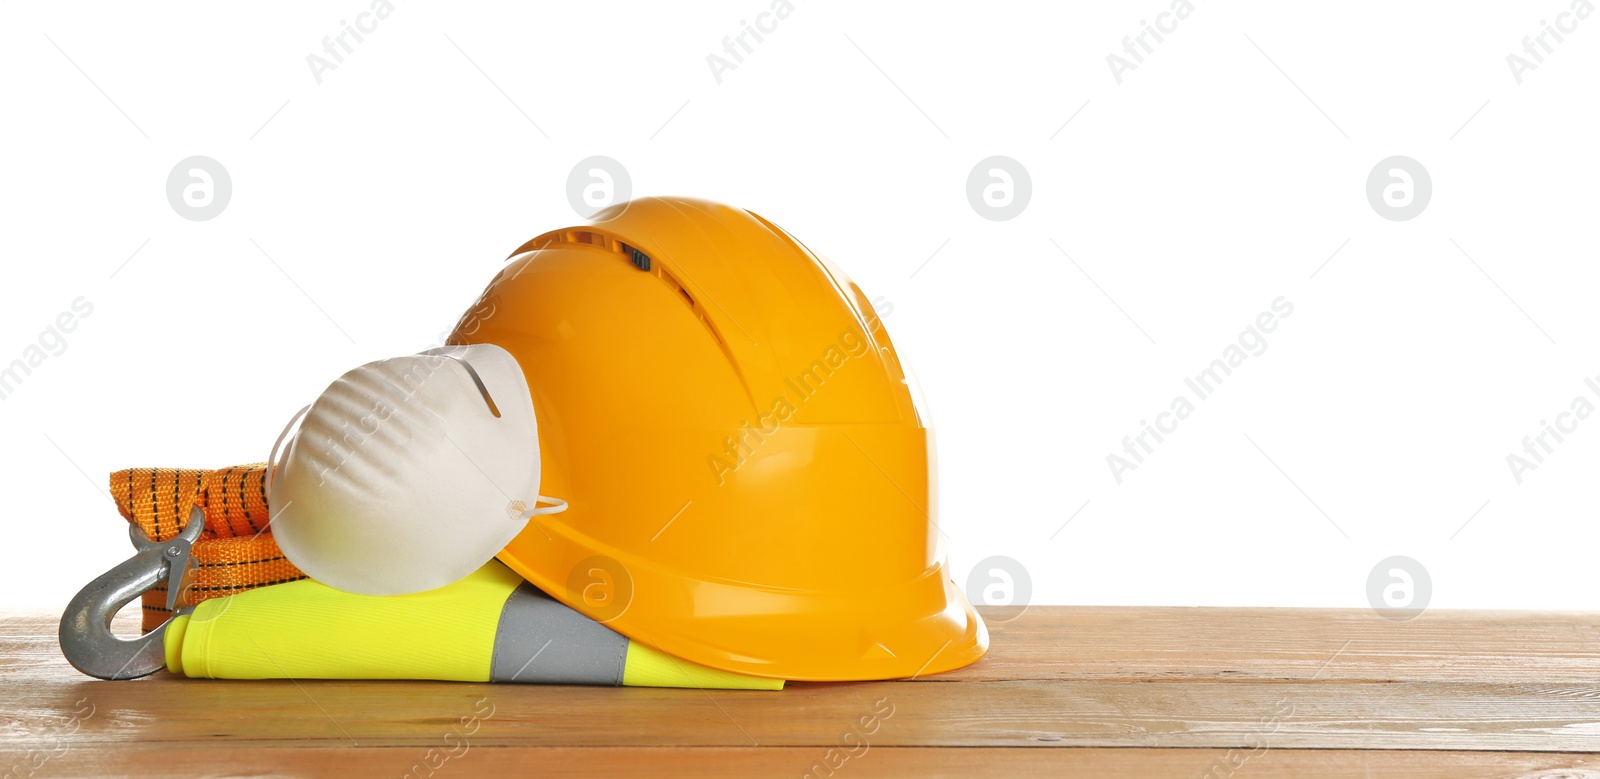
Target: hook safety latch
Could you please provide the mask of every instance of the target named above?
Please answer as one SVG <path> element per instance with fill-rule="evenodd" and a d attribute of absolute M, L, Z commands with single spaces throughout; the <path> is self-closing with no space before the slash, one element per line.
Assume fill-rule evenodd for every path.
<path fill-rule="evenodd" d="M 137 554 L 89 583 L 70 602 L 60 622 L 59 639 L 63 655 L 78 670 L 93 677 L 110 680 L 137 679 L 165 668 L 164 636 L 169 622 L 138 638 L 122 639 L 111 633 L 111 620 L 124 606 L 164 582 L 168 583 L 167 608 L 175 613 L 180 593 L 189 570 L 192 546 L 205 528 L 204 511 L 196 505 L 192 511 L 187 524 L 178 536 L 161 542 L 151 540 L 136 526 L 130 526 L 129 534 Z"/>

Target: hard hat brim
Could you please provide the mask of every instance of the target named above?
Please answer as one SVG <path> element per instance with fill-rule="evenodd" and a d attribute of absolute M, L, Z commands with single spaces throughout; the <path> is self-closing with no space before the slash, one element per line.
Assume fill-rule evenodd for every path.
<path fill-rule="evenodd" d="M 616 551 L 571 560 L 573 550 L 588 547 L 584 539 L 560 537 L 568 527 L 552 525 L 545 528 L 554 535 L 550 543 L 520 543 L 501 552 L 499 559 L 553 597 L 639 642 L 679 658 L 733 673 L 798 681 L 856 681 L 912 678 L 964 667 L 986 653 L 990 637 L 982 620 L 950 577 L 943 559 L 915 580 L 888 590 L 879 587 L 848 594 L 757 588 L 742 582 L 692 581 Z M 626 592 L 627 602 L 592 603 L 575 581 L 592 581 L 584 567 L 596 564 L 609 569 L 601 576 Z M 567 581 L 557 581 L 540 573 L 553 570 L 572 572 Z"/>

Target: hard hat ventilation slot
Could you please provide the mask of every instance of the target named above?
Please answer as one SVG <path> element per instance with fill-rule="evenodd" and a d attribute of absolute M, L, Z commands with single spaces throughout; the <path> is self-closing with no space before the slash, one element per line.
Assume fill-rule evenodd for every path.
<path fill-rule="evenodd" d="M 689 306 L 693 309 L 695 302 L 693 297 L 683 284 L 673 275 L 663 268 L 657 270 L 655 273 L 666 285 L 675 290 L 681 295 Z"/>
<path fill-rule="evenodd" d="M 726 354 L 727 350 L 726 343 L 716 328 L 708 318 L 703 313 L 699 317 L 701 322 L 719 346 Z M 733 359 L 730 353 L 729 360 Z"/>
<path fill-rule="evenodd" d="M 516 256 L 527 251 L 541 250 L 560 244 L 594 246 L 620 255 L 637 269 L 653 275 L 679 294 L 694 316 L 728 357 L 730 361 L 734 359 L 724 338 L 705 310 L 685 285 L 663 266 L 657 263 L 646 253 L 611 234 L 591 229 L 565 229 L 540 236 L 524 245 Z"/>
<path fill-rule="evenodd" d="M 624 243 L 618 242 L 618 246 L 622 254 L 629 259 L 632 264 L 639 269 L 645 271 L 650 271 L 652 268 L 651 258 L 643 252 Z"/>
<path fill-rule="evenodd" d="M 683 284 L 674 276 L 663 268 L 655 270 L 655 273 L 665 284 L 678 292 L 694 314 L 720 346 L 725 348 L 726 344 L 717 329 L 703 311 L 697 307 L 695 298 Z"/>

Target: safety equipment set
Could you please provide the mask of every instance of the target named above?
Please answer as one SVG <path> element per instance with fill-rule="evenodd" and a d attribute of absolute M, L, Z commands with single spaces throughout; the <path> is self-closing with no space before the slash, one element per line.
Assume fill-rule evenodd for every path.
<path fill-rule="evenodd" d="M 933 440 L 904 367 L 869 300 L 843 273 L 774 224 L 746 210 L 684 198 L 644 198 L 603 209 L 588 224 L 545 233 L 520 247 L 439 349 L 363 365 L 339 378 L 286 426 L 267 463 L 219 470 L 133 469 L 112 474 L 111 489 L 139 554 L 84 587 L 62 617 L 63 654 L 81 672 L 104 679 L 135 679 L 163 669 L 197 678 L 427 679 L 776 690 L 787 680 L 834 681 L 903 678 L 960 668 L 980 658 L 989 644 L 985 626 L 950 576 L 937 523 Z M 115 612 L 142 595 L 145 636 L 122 640 L 109 631 Z"/>

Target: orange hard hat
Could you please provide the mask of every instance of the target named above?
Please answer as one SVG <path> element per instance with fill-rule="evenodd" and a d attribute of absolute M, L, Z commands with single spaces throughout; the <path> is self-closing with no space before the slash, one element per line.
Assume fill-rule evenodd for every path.
<path fill-rule="evenodd" d="M 933 446 L 893 346 L 866 297 L 844 274 L 769 221 L 743 210 L 700 200 L 647 197 L 607 208 L 586 225 L 545 233 L 520 247 L 450 336 L 451 344 L 493 343 L 512 353 L 526 374 L 539 422 L 543 492 L 568 500 L 567 512 L 534 518 L 498 558 L 554 597 L 643 644 L 700 664 L 738 673 L 798 680 L 861 680 L 906 677 L 958 668 L 977 660 L 988 648 L 987 629 L 948 574 L 937 523 Z"/>

